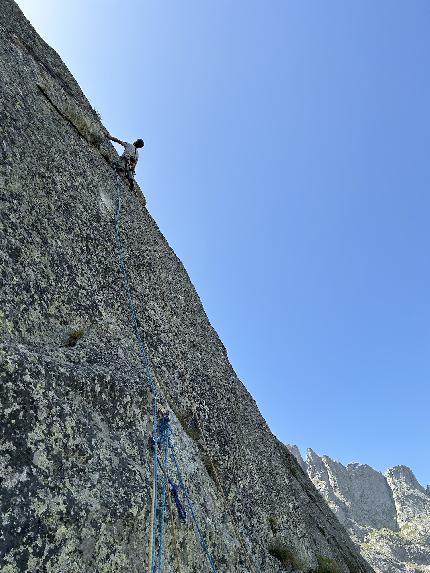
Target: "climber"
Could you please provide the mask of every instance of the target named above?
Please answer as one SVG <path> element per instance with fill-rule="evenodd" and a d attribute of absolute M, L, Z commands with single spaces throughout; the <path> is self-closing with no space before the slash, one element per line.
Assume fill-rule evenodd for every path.
<path fill-rule="evenodd" d="M 128 181 L 129 185 L 132 190 L 134 189 L 134 178 L 136 165 L 139 157 L 138 149 L 145 147 L 143 139 L 138 139 L 133 143 L 128 143 L 118 139 L 108 134 L 107 136 L 109 140 L 116 142 L 124 147 L 124 151 L 120 158 L 120 162 L 115 167 L 117 171 L 124 174 Z"/>

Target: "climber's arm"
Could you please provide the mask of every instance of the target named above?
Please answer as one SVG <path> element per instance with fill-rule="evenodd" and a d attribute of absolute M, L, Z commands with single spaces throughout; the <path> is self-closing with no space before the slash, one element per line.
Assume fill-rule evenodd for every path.
<path fill-rule="evenodd" d="M 124 147 L 126 146 L 126 142 L 123 141 L 118 139 L 115 137 L 109 134 L 107 135 L 108 139 L 121 145 Z"/>

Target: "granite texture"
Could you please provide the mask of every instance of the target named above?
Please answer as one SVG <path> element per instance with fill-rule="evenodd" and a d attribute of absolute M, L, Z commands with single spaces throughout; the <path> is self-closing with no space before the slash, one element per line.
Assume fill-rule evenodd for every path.
<path fill-rule="evenodd" d="M 35 572 L 146 572 L 151 486 L 151 402 L 121 280 L 115 243 L 114 214 L 118 190 L 123 196 L 122 232 L 126 259 L 141 326 L 162 397 L 160 407 L 171 412 L 174 444 L 208 545 L 220 573 L 302 571 L 365 573 L 371 570 L 288 449 L 274 437 L 228 361 L 226 350 L 210 323 L 185 270 L 147 210 L 139 188 L 132 192 L 111 166 L 117 152 L 104 138 L 105 128 L 60 58 L 37 34 L 12 0 L 0 0 L 0 239 L 1 243 L 0 370 L 0 502 L 1 506 L 0 573 Z M 190 521 L 182 524 L 175 518 L 181 572 L 210 571 Z M 177 571 L 172 532 L 167 528 L 165 572 Z M 212 457 L 219 482 L 208 459 Z"/>

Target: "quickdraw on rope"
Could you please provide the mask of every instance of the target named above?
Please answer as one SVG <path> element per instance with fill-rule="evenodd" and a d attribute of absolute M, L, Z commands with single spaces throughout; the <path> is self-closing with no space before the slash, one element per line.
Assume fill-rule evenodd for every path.
<path fill-rule="evenodd" d="M 177 509 L 177 511 L 180 521 L 184 523 L 186 522 L 186 511 L 179 497 L 179 487 L 171 480 L 169 480 L 169 482 L 171 489 L 170 491 Z"/>

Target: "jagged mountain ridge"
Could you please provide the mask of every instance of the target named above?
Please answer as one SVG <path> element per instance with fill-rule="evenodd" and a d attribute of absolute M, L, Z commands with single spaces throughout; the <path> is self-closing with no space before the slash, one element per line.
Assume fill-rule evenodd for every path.
<path fill-rule="evenodd" d="M 232 369 L 224 347 L 209 322 L 187 274 L 145 207 L 142 195 L 132 193 L 110 164 L 118 155 L 104 137 L 104 127 L 60 57 L 39 37 L 13 0 L 0 0 L 0 156 L 1 311 L 0 316 L 0 430 L 0 498 L 2 521 L 0 533 L 0 573 L 35 572 L 140 572 L 147 569 L 151 481 L 151 400 L 133 333 L 115 251 L 114 216 L 118 188 L 123 196 L 122 231 L 130 280 L 152 364 L 164 399 L 160 405 L 171 412 L 174 442 L 208 544 L 220 573 L 249 571 L 248 552 L 257 572 L 303 571 L 365 573 L 372 570 L 357 552 L 346 533 L 288 450 L 272 435 L 252 399 Z M 176 524 L 181 572 L 210 571 L 194 533 L 191 521 Z M 207 458 L 208 450 L 217 468 L 229 506 L 244 542 L 243 547 L 234 531 L 219 485 L 214 481 Z M 165 572 L 177 571 L 174 539 L 167 531 Z M 195 410 L 202 419 L 207 445 L 195 424 Z"/>
<path fill-rule="evenodd" d="M 297 446 L 288 446 L 340 521 L 345 525 L 364 556 L 379 573 L 419 573 L 430 572 L 430 490 L 421 486 L 410 469 L 405 466 L 397 466 L 389 469 L 383 474 L 364 464 L 354 463 L 345 466 L 327 456 L 319 456 L 310 448 L 304 461 Z"/>

